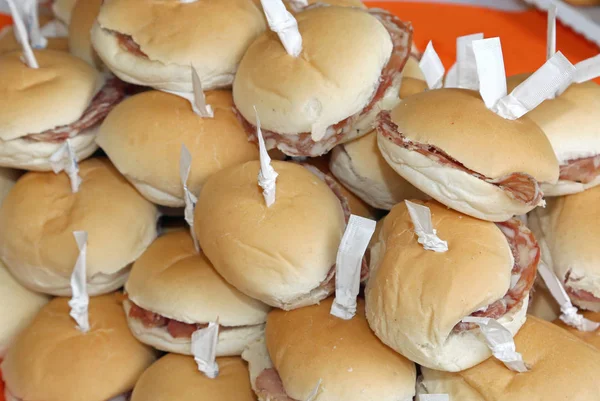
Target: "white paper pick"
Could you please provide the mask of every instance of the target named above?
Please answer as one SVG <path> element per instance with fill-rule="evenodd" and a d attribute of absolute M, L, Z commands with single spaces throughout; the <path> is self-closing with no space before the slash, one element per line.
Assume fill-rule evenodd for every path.
<path fill-rule="evenodd" d="M 457 59 L 456 63 L 457 67 L 456 76 L 457 82 L 456 87 L 465 89 L 478 90 L 479 88 L 479 82 L 475 57 L 472 45 L 472 41 L 483 39 L 484 37 L 483 33 L 478 33 L 462 36 L 457 38 L 456 43 Z"/>
<path fill-rule="evenodd" d="M 23 51 L 23 53 L 27 66 L 38 70 L 39 66 L 29 42 L 29 37 L 24 22 L 21 17 L 20 13 L 13 0 L 6 0 L 9 6 L 13 19 L 15 29 L 16 27 L 15 34 L 22 40 L 20 40 Z"/>
<path fill-rule="evenodd" d="M 219 326 L 218 322 L 210 322 L 207 328 L 197 330 L 192 334 L 191 343 L 191 351 L 198 366 L 198 370 L 204 373 L 208 377 L 212 379 L 216 378 L 219 373 L 219 368 L 216 362 L 216 351 L 218 340 L 219 330 Z"/>
<path fill-rule="evenodd" d="M 415 232 L 418 237 L 418 242 L 423 246 L 425 250 L 431 250 L 437 252 L 444 252 L 448 251 L 448 244 L 437 236 L 437 231 L 433 228 L 430 209 L 428 207 L 405 200 L 406 205 L 415 228 Z"/>
<path fill-rule="evenodd" d="M 261 2 L 269 27 L 273 32 L 277 33 L 287 53 L 294 57 L 298 57 L 302 50 L 302 38 L 300 34 L 297 22 L 293 15 L 286 9 L 282 0 L 261 0 Z"/>
<path fill-rule="evenodd" d="M 259 146 L 260 168 L 258 176 L 258 184 L 263 190 L 263 195 L 267 207 L 270 207 L 275 202 L 276 194 L 276 181 L 278 174 L 271 165 L 271 159 L 266 149 L 265 143 L 262 134 L 260 121 L 256 107 L 254 107 L 256 118 L 256 125 L 258 142 Z"/>
<path fill-rule="evenodd" d="M 187 4 L 193 3 L 199 0 L 179 0 L 180 3 Z"/>
<path fill-rule="evenodd" d="M 108 400 L 109 401 L 129 401 L 129 399 L 128 395 L 124 394 L 122 394 L 120 395 L 115 397 Z"/>
<path fill-rule="evenodd" d="M 458 88 L 458 67 L 456 63 L 455 62 L 448 70 L 446 74 L 444 85 L 445 88 Z"/>
<path fill-rule="evenodd" d="M 64 24 L 59 21 L 55 19 L 45 24 L 40 30 L 41 34 L 46 38 L 60 38 L 68 36 L 68 31 Z"/>
<path fill-rule="evenodd" d="M 89 303 L 89 298 L 87 290 L 86 260 L 87 250 L 87 232 L 82 231 L 73 232 L 79 251 L 79 255 L 72 273 L 70 282 L 72 291 L 72 298 L 68 303 L 71 309 L 70 316 L 76 321 L 78 329 L 84 333 L 90 331 L 88 311 Z"/>
<path fill-rule="evenodd" d="M 492 109 L 502 97 L 506 96 L 507 92 L 506 80 L 503 57 L 500 38 L 494 38 L 477 40 L 472 43 L 479 79 L 479 90 L 487 108 Z"/>
<path fill-rule="evenodd" d="M 345 320 L 349 320 L 355 315 L 357 306 L 356 300 L 360 289 L 360 279 L 363 257 L 376 226 L 375 221 L 354 215 L 351 215 L 340 244 L 336 259 L 336 272 L 335 276 L 336 286 L 336 291 L 335 298 L 330 311 L 332 315 Z"/>
<path fill-rule="evenodd" d="M 600 324 L 589 320 L 579 314 L 577 308 L 573 306 L 560 280 L 548 266 L 541 262 L 538 264 L 538 271 L 550 292 L 559 305 L 562 313 L 560 319 L 566 324 L 580 331 L 589 332 L 597 330 L 600 326 Z"/>
<path fill-rule="evenodd" d="M 212 107 L 206 103 L 206 99 L 198 73 L 195 67 L 192 64 L 191 69 L 191 73 L 193 88 L 193 93 L 178 91 L 162 90 L 165 92 L 170 93 L 183 98 L 189 101 L 195 114 L 203 118 L 214 118 L 214 113 Z"/>
<path fill-rule="evenodd" d="M 292 10 L 297 13 L 300 12 L 309 5 L 307 0 L 289 0 L 288 4 L 289 4 Z"/>
<path fill-rule="evenodd" d="M 581 83 L 600 77 L 600 53 L 598 55 L 582 61 L 576 64 L 575 67 L 576 69 L 574 82 Z"/>
<path fill-rule="evenodd" d="M 435 50 L 431 41 L 429 41 L 419 63 L 419 66 L 426 80 L 429 89 L 438 89 L 442 87 L 445 70 L 441 60 Z"/>
<path fill-rule="evenodd" d="M 78 193 L 82 180 L 79 174 L 79 169 L 76 154 L 68 138 L 59 148 L 56 152 L 51 155 L 49 159 L 52 170 L 57 174 L 64 170 L 68 176 L 71 184 L 72 193 Z"/>
<path fill-rule="evenodd" d="M 322 379 L 319 379 L 316 386 L 315 387 L 308 396 L 305 401 L 314 401 L 316 398 L 320 389 L 320 387 L 322 383 Z"/>
<path fill-rule="evenodd" d="M 516 351 L 516 347 L 511 332 L 494 319 L 469 316 L 461 320 L 466 323 L 474 323 L 478 325 L 485 338 L 487 344 L 495 357 L 502 362 L 508 369 L 522 373 L 530 370 L 523 360 L 522 355 Z"/>
<path fill-rule="evenodd" d="M 21 0 L 25 3 L 23 5 L 24 13 L 24 17 L 25 23 L 27 27 L 31 42 L 32 47 L 38 49 L 42 49 L 47 47 L 48 42 L 41 32 L 40 28 L 38 10 L 38 2 L 35 0 Z"/>
<path fill-rule="evenodd" d="M 548 10 L 547 15 L 547 43 L 546 60 L 550 59 L 556 52 L 556 28 L 557 4 L 551 4 Z"/>
<path fill-rule="evenodd" d="M 449 395 L 447 394 L 419 394 L 421 395 L 417 395 L 416 401 L 450 401 Z"/>
<path fill-rule="evenodd" d="M 189 190 L 187 183 L 191 169 L 192 157 L 186 146 L 182 144 L 180 156 L 180 163 L 179 165 L 181 182 L 183 187 L 185 207 L 184 212 L 184 217 L 190 228 L 190 232 L 193 240 L 196 251 L 199 252 L 200 250 L 199 244 L 194 229 L 194 212 L 195 206 L 198 200 L 196 196 Z"/>
<path fill-rule="evenodd" d="M 510 94 L 500 99 L 492 110 L 504 118 L 513 120 L 521 117 L 535 108 L 545 100 L 554 98 L 564 91 L 573 81 L 576 72 L 575 68 L 566 58 L 560 51 L 554 55 L 541 67 L 528 78 L 514 89 Z"/>

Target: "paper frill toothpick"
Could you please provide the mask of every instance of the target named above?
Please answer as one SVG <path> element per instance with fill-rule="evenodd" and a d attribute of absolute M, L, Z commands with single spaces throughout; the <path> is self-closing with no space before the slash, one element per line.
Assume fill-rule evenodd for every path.
<path fill-rule="evenodd" d="M 316 385 L 308 396 L 305 401 L 314 401 L 316 398 L 318 394 L 322 383 L 322 379 L 319 379 Z"/>
<path fill-rule="evenodd" d="M 600 77 L 600 54 L 582 61 L 576 64 L 575 67 L 576 70 L 575 75 L 574 82 L 581 83 Z"/>
<path fill-rule="evenodd" d="M 216 354 L 219 332 L 219 326 L 218 322 L 209 322 L 208 327 L 197 330 L 192 334 L 191 341 L 191 351 L 198 366 L 198 370 L 204 373 L 208 377 L 212 379 L 216 378 L 219 373 L 219 368 L 216 359 Z"/>
<path fill-rule="evenodd" d="M 447 394 L 419 394 L 421 395 L 417 395 L 416 400 L 417 401 L 450 401 L 449 395 Z"/>
<path fill-rule="evenodd" d="M 511 332 L 494 319 L 489 318 L 468 316 L 461 320 L 466 323 L 473 323 L 478 325 L 483 335 L 488 346 L 492 352 L 493 356 L 502 362 L 505 366 L 511 370 L 522 373 L 529 371 L 529 368 L 523 360 L 522 355 L 516 351 L 516 346 Z"/>
<path fill-rule="evenodd" d="M 260 168 L 258 176 L 258 184 L 263 190 L 263 195 L 267 207 L 270 207 L 275 202 L 276 194 L 276 181 L 278 174 L 271 165 L 271 160 L 266 148 L 261 129 L 261 126 L 259 116 L 255 106 L 254 108 L 256 117 L 256 123 L 257 137 L 259 146 Z"/>
<path fill-rule="evenodd" d="M 308 7 L 308 0 L 289 0 L 289 4 L 293 11 L 297 13 L 302 11 L 304 8 Z"/>
<path fill-rule="evenodd" d="M 338 251 L 336 259 L 336 266 L 335 281 L 336 285 L 335 298 L 330 311 L 332 315 L 345 320 L 349 320 L 355 315 L 357 306 L 356 300 L 360 289 L 360 277 L 363 257 L 376 226 L 376 221 L 353 215 L 351 215 L 342 238 Z"/>
<path fill-rule="evenodd" d="M 70 314 L 77 324 L 77 328 L 84 333 L 90 330 L 88 311 L 89 303 L 89 296 L 87 290 L 87 275 L 86 270 L 87 242 L 88 236 L 86 231 L 74 231 L 73 233 L 79 250 L 79 254 L 74 268 L 71 277 L 70 283 L 72 291 L 72 298 L 68 303 L 71 309 Z"/>
<path fill-rule="evenodd" d="M 174 91 L 162 89 L 162 91 L 184 98 L 190 103 L 195 114 L 203 118 L 214 118 L 214 112 L 211 106 L 207 104 L 201 81 L 198 73 L 195 67 L 192 65 L 190 66 L 193 92 Z"/>
<path fill-rule="evenodd" d="M 597 330 L 600 326 L 600 324 L 589 320 L 579 314 L 577 308 L 573 306 L 560 280 L 550 268 L 545 263 L 540 262 L 538 266 L 538 271 L 554 299 L 556 300 L 560 307 L 561 312 L 560 319 L 566 324 L 580 331 L 589 332 Z"/>
<path fill-rule="evenodd" d="M 556 23 L 557 9 L 557 5 L 553 3 L 549 6 L 547 14 L 547 39 L 546 60 L 549 60 L 556 52 Z"/>
<path fill-rule="evenodd" d="M 423 245 L 424 249 L 439 252 L 444 252 L 448 251 L 448 243 L 437 236 L 437 232 L 433 227 L 431 213 L 430 209 L 428 207 L 405 200 L 406 205 L 411 219 L 415 228 L 415 232 L 418 238 L 418 243 Z"/>
<path fill-rule="evenodd" d="M 456 40 L 456 55 L 457 60 L 447 72 L 444 88 L 460 88 L 474 90 L 479 90 L 479 84 L 475 59 L 472 47 L 472 42 L 475 40 L 483 39 L 483 33 L 477 33 L 458 37 Z"/>
<path fill-rule="evenodd" d="M 575 73 L 575 68 L 559 51 L 555 54 L 541 67 L 511 92 L 507 95 L 507 89 L 502 50 L 499 37 L 474 41 L 473 44 L 480 84 L 480 93 L 487 107 L 503 118 L 511 120 L 518 119 L 539 105 L 545 100 L 554 98 L 568 87 L 573 81 Z"/>
<path fill-rule="evenodd" d="M 194 212 L 195 206 L 198 200 L 196 196 L 190 191 L 187 185 L 192 163 L 192 157 L 186 146 L 182 144 L 180 155 L 179 169 L 180 171 L 180 178 L 183 186 L 185 207 L 184 212 L 184 217 L 190 228 L 190 232 L 193 240 L 196 251 L 200 251 L 199 245 L 194 228 Z"/>
<path fill-rule="evenodd" d="M 16 5 L 15 6 L 14 0 L 6 0 L 10 9 L 17 35 L 21 40 L 20 40 L 26 65 L 31 68 L 38 69 L 39 65 L 36 59 L 31 46 L 29 42 L 29 36 L 23 20 Z"/>
<path fill-rule="evenodd" d="M 49 157 L 50 164 L 53 172 L 57 174 L 64 170 L 68 176 L 71 184 L 72 193 L 78 193 L 82 180 L 79 174 L 79 169 L 76 154 L 71 144 L 69 138 Z"/>
<path fill-rule="evenodd" d="M 302 39 L 297 22 L 293 15 L 287 10 L 282 0 L 260 0 L 270 29 L 277 34 L 285 49 L 288 54 L 294 57 L 298 57 L 302 50 Z"/>
<path fill-rule="evenodd" d="M 444 67 L 439 56 L 435 50 L 431 41 L 427 45 L 419 63 L 419 66 L 426 80 L 429 89 L 437 89 L 442 88 L 445 71 Z"/>
<path fill-rule="evenodd" d="M 28 30 L 31 42 L 32 47 L 38 49 L 42 49 L 47 47 L 48 42 L 42 34 L 40 29 L 39 16 L 38 4 L 37 0 L 22 0 L 23 4 L 24 14 L 25 14 L 24 18 L 26 26 Z"/>

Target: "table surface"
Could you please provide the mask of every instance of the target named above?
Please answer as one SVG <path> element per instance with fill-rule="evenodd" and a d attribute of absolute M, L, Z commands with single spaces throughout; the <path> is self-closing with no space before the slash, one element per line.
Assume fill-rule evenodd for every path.
<path fill-rule="evenodd" d="M 412 21 L 415 33 L 414 39 L 417 46 L 422 50 L 431 39 L 447 70 L 455 62 L 456 37 L 473 33 L 483 32 L 486 37 L 500 36 L 502 42 L 507 75 L 511 75 L 535 70 L 545 62 L 546 14 L 533 8 L 524 7 L 521 2 L 514 0 L 447 0 L 438 2 L 434 0 L 426 0 L 421 2 L 399 1 L 365 1 L 368 6 L 388 9 L 406 21 Z M 599 48 L 559 22 L 557 26 L 557 49 L 561 51 L 574 63 L 596 55 L 600 52 Z M 10 17 L 0 14 L 0 27 L 10 23 Z M 0 379 L 0 401 L 4 401 L 4 385 Z M 464 5 L 470 3 L 477 5 Z"/>

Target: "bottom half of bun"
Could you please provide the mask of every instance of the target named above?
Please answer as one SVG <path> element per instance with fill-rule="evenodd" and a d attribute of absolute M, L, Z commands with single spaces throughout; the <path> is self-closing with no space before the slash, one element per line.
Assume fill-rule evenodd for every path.
<path fill-rule="evenodd" d="M 582 192 L 586 190 L 594 187 L 600 185 L 600 175 L 596 177 L 596 178 L 589 182 L 585 183 L 563 180 L 559 180 L 556 184 L 542 183 L 541 186 L 543 192 L 545 196 L 553 197 L 556 196 L 561 196 L 578 193 Z"/>
<path fill-rule="evenodd" d="M 7 167 L 38 171 L 53 171 L 50 162 L 50 157 L 63 145 L 63 141 L 55 142 L 37 141 L 24 138 L 19 138 L 7 141 L 0 140 L 0 166 Z M 69 139 L 76 155 L 78 161 L 84 160 L 93 154 L 98 149 L 98 145 L 94 142 L 99 127 L 94 127 L 83 132 Z"/>
<path fill-rule="evenodd" d="M 125 300 L 123 304 L 129 327 L 132 333 L 139 341 L 162 351 L 187 355 L 192 355 L 191 348 L 191 337 L 185 337 L 177 338 L 172 336 L 169 332 L 166 327 L 146 327 L 141 320 L 130 317 L 131 304 L 129 300 Z M 249 344 L 264 336 L 265 324 L 259 324 L 257 325 L 235 327 L 227 327 L 224 331 L 222 328 L 219 332 L 216 355 L 217 357 L 226 356 L 239 356 Z"/>
<path fill-rule="evenodd" d="M 378 140 L 379 146 L 383 156 L 390 166 L 405 179 L 417 188 L 446 206 L 465 214 L 484 220 L 498 222 L 506 221 L 516 215 L 524 214 L 535 208 L 538 205 L 531 205 L 511 197 L 508 192 L 495 185 L 487 182 L 459 169 L 445 166 L 415 151 L 408 150 L 394 144 L 387 140 Z"/>

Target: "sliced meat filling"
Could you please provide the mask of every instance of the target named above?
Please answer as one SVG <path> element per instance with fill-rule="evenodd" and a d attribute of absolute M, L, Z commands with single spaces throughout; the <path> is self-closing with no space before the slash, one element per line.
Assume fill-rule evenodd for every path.
<path fill-rule="evenodd" d="M 400 79 L 402 71 L 411 52 L 412 34 L 412 26 L 402 21 L 397 17 L 384 10 L 370 8 L 369 13 L 376 17 L 386 28 L 393 42 L 393 49 L 390 59 L 382 71 L 377 89 L 370 101 L 363 110 L 329 127 L 324 137 L 317 142 L 313 141 L 310 132 L 301 133 L 292 135 L 283 135 L 263 128 L 262 132 L 267 148 L 271 149 L 276 147 L 288 155 L 293 156 L 308 156 L 315 157 L 325 153 L 341 142 L 352 130 L 357 121 L 372 110 L 384 96 L 386 92 L 396 79 Z M 256 127 L 252 124 L 234 107 L 234 111 L 247 133 L 251 141 L 257 142 Z"/>
<path fill-rule="evenodd" d="M 560 165 L 560 173 L 559 180 L 570 181 L 585 184 L 592 182 L 600 175 L 600 155 L 596 155 L 591 157 L 569 160 L 566 165 Z"/>
<path fill-rule="evenodd" d="M 278 373 L 273 367 L 262 371 L 256 379 L 255 388 L 260 399 L 275 401 L 297 401 L 287 395 L 280 377 Z"/>
<path fill-rule="evenodd" d="M 71 124 L 54 128 L 40 133 L 27 135 L 24 138 L 30 141 L 41 142 L 59 143 L 75 136 L 88 129 L 101 123 L 108 114 L 125 96 L 125 84 L 117 78 L 110 78 L 92 100 L 80 119 Z"/>
<path fill-rule="evenodd" d="M 596 297 L 593 293 L 585 290 L 577 289 L 573 288 L 570 284 L 581 280 L 580 278 L 575 278 L 571 277 L 572 272 L 570 269 L 565 276 L 564 286 L 566 291 L 570 298 L 576 301 L 589 302 L 594 302 L 592 303 L 600 302 L 600 298 Z"/>
<path fill-rule="evenodd" d="M 146 58 L 147 60 L 148 56 L 141 50 L 141 47 L 135 41 L 132 36 L 116 32 L 117 31 L 109 31 L 116 36 L 119 44 L 123 49 L 134 55 L 138 57 Z"/>
<path fill-rule="evenodd" d="M 513 218 L 508 221 L 496 224 L 505 235 L 514 258 L 514 264 L 511 273 L 511 284 L 509 290 L 503 298 L 491 304 L 485 310 L 473 312 L 470 316 L 498 319 L 500 318 L 517 306 L 528 296 L 535 280 L 538 265 L 540 257 L 540 249 L 531 231 L 517 218 Z M 460 332 L 478 327 L 474 324 L 461 322 L 454 327 L 454 332 Z"/>
<path fill-rule="evenodd" d="M 541 202 L 543 195 L 539 184 L 535 178 L 525 173 L 513 173 L 503 177 L 496 179 L 489 178 L 481 174 L 469 169 L 435 146 L 411 141 L 398 132 L 398 127 L 391 119 L 390 111 L 382 111 L 378 117 L 377 130 L 382 136 L 396 145 L 411 151 L 417 152 L 443 166 L 460 170 L 488 183 L 495 185 L 502 189 L 512 198 L 528 205 L 537 205 Z"/>
<path fill-rule="evenodd" d="M 130 300 L 131 307 L 128 316 L 131 318 L 139 320 L 145 328 L 164 328 L 174 338 L 191 338 L 192 335 L 196 330 L 208 327 L 208 323 L 190 324 L 168 318 L 140 307 Z M 219 332 L 251 326 L 238 326 L 232 327 L 224 326 L 219 326 Z"/>

